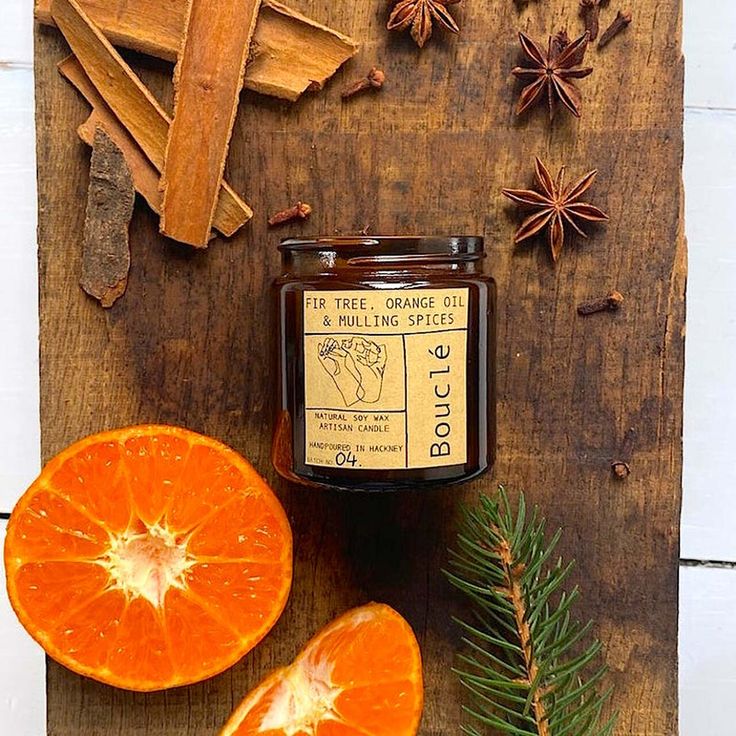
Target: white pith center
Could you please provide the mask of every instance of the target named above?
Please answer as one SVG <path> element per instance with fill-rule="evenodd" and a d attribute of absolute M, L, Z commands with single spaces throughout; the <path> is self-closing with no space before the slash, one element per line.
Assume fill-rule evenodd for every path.
<path fill-rule="evenodd" d="M 179 542 L 172 532 L 158 524 L 154 524 L 145 531 L 111 536 L 110 548 L 104 556 L 98 559 L 98 563 L 107 569 L 111 577 L 111 588 L 122 589 L 129 598 L 142 597 L 158 608 L 163 606 L 166 593 L 170 588 L 185 588 L 184 572 L 196 562 L 187 554 L 186 541 Z"/>
<path fill-rule="evenodd" d="M 294 666 L 284 678 L 274 694 L 269 708 L 259 726 L 259 732 L 266 732 L 272 729 L 281 730 L 288 736 L 304 733 L 314 736 L 320 722 L 331 718 L 341 720 L 334 708 L 335 702 L 343 689 L 334 686 L 331 681 L 331 666 L 322 661 L 308 673 L 302 666 Z"/>

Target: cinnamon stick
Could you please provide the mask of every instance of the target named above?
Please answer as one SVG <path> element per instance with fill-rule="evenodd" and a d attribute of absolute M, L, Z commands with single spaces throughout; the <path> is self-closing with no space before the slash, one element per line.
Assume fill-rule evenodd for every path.
<path fill-rule="evenodd" d="M 160 178 L 159 174 L 134 141 L 107 108 L 107 115 L 95 106 L 87 119 L 78 127 L 77 131 L 81 140 L 91 147 L 93 143 L 94 135 L 96 128 L 100 127 L 104 129 L 122 152 L 132 177 L 135 191 L 143 197 L 153 212 L 160 215 L 162 195 L 159 185 Z M 211 240 L 215 233 L 210 233 Z"/>
<path fill-rule="evenodd" d="M 170 119 L 153 96 L 100 31 L 86 15 L 75 0 L 53 0 L 52 11 L 57 24 L 64 35 L 90 80 L 113 113 L 131 135 L 159 173 L 163 169 Z M 214 226 L 225 235 L 232 235 L 247 221 L 252 217 L 252 211 L 227 183 L 223 181 L 214 218 Z"/>
<path fill-rule="evenodd" d="M 154 212 L 160 213 L 161 205 L 161 193 L 159 189 L 159 174 L 135 141 L 117 119 L 92 84 L 76 58 L 70 56 L 58 64 L 59 72 L 77 89 L 93 108 L 89 117 L 77 129 L 78 135 L 87 145 L 92 146 L 96 128 L 101 126 L 122 152 L 132 177 L 135 190 L 142 195 Z"/>
<path fill-rule="evenodd" d="M 98 127 L 94 134 L 90 171 L 90 177 L 84 227 L 80 284 L 84 291 L 98 300 L 103 307 L 108 308 L 125 292 L 130 264 L 128 229 L 133 210 L 135 195 L 132 178 L 122 152 L 102 128 Z"/>
<path fill-rule="evenodd" d="M 162 233 L 176 240 L 198 247 L 207 245 L 243 83 L 244 72 L 261 0 L 189 0 L 189 11 L 182 49 L 174 73 L 175 100 L 173 121 L 170 127 L 161 184 L 163 195 L 160 229 Z"/>
<path fill-rule="evenodd" d="M 259 52 L 246 69 L 244 87 L 258 92 L 294 101 L 307 89 L 320 89 L 342 64 L 357 53 L 359 45 L 355 40 L 309 18 L 275 0 L 263 0 L 253 39 L 253 48 Z M 112 43 L 175 62 L 183 39 L 186 16 L 187 0 L 81 0 L 81 7 Z M 35 14 L 40 23 L 54 24 L 51 12 L 52 0 L 36 0 Z"/>

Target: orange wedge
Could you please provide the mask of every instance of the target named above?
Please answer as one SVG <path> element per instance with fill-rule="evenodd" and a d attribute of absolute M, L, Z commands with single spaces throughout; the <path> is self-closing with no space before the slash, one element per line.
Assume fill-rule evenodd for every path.
<path fill-rule="evenodd" d="M 249 463 L 231 449 L 210 438 L 180 428 L 148 425 L 105 432 L 80 440 L 52 459 L 15 507 L 7 526 L 5 561 L 9 599 L 22 624 L 51 657 L 76 672 L 118 687 L 140 691 L 156 690 L 199 681 L 223 671 L 252 649 L 273 626 L 285 606 L 292 578 L 292 541 L 288 521 L 276 496 Z"/>
<path fill-rule="evenodd" d="M 418 643 L 408 623 L 389 606 L 373 603 L 347 612 L 318 633 L 306 646 L 291 665 L 271 674 L 243 700 L 221 732 L 219 736 L 414 736 L 418 730 L 423 702 L 422 668 Z"/>

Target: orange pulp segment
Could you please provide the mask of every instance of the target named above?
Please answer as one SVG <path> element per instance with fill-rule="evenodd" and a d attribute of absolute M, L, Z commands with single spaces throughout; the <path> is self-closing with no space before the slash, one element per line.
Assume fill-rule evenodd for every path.
<path fill-rule="evenodd" d="M 291 665 L 271 674 L 243 700 L 221 732 L 220 736 L 413 736 L 418 730 L 423 703 L 422 667 L 418 643 L 408 623 L 395 611 L 387 605 L 373 603 L 345 613 L 317 634 L 306 646 Z"/>
<path fill-rule="evenodd" d="M 124 689 L 148 691 L 197 682 L 223 671 L 252 649 L 274 625 L 286 603 L 292 579 L 292 538 L 285 512 L 270 488 L 247 461 L 223 443 L 181 428 L 149 425 L 103 432 L 78 441 L 51 460 L 15 507 L 7 526 L 5 561 L 9 599 L 22 624 L 51 657 L 76 672 Z"/>

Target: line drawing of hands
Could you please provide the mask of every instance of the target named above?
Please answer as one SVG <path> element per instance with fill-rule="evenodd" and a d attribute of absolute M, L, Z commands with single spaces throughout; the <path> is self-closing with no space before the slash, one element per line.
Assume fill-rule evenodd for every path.
<path fill-rule="evenodd" d="M 360 374 L 355 365 L 354 358 L 333 338 L 327 338 L 324 342 L 318 343 L 318 358 L 325 371 L 330 375 L 342 397 L 346 406 L 350 406 L 361 400 L 361 381 Z"/>
<path fill-rule="evenodd" d="M 380 345 L 361 336 L 353 336 L 341 342 L 341 348 L 353 359 L 353 363 L 359 375 L 359 384 L 358 394 L 359 399 L 367 403 L 374 403 L 379 400 L 382 392 L 383 382 L 387 358 L 387 352 L 386 345 Z"/>

